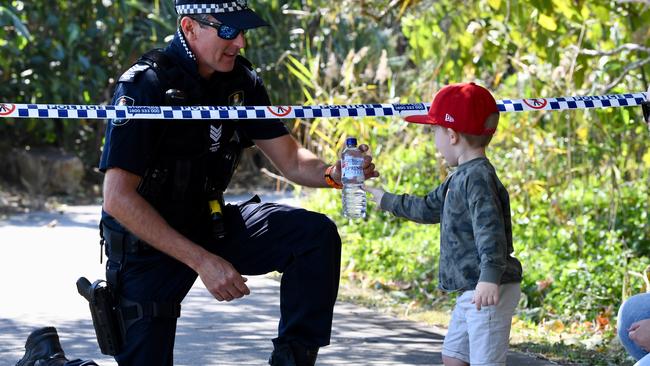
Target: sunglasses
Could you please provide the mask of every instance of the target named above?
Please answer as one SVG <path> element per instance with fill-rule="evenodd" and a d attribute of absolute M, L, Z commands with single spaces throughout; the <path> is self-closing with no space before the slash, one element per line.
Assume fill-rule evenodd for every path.
<path fill-rule="evenodd" d="M 213 28 L 217 30 L 217 35 L 221 38 L 227 40 L 232 40 L 236 38 L 240 33 L 245 33 L 245 30 L 241 30 L 237 28 L 226 25 L 221 23 L 209 21 L 193 17 L 189 17 L 199 23 Z"/>

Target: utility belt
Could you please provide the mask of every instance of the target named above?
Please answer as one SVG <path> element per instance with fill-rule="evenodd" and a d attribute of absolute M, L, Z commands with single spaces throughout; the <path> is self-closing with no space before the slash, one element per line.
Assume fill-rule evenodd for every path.
<path fill-rule="evenodd" d="M 122 350 L 128 329 L 135 323 L 144 318 L 170 318 L 174 319 L 180 317 L 181 304 L 177 303 L 163 302 L 136 302 L 120 296 L 120 288 L 119 275 L 126 262 L 126 254 L 139 254 L 154 250 L 153 248 L 130 233 L 121 233 L 108 228 L 103 222 L 100 224 L 101 246 L 106 242 L 106 252 L 108 259 L 106 274 L 108 281 L 98 280 L 91 284 L 86 278 L 82 277 L 77 281 L 77 288 L 79 293 L 88 300 L 97 339 L 100 349 L 103 354 L 115 356 Z"/>
<path fill-rule="evenodd" d="M 154 250 L 151 246 L 134 235 L 128 232 L 125 233 L 113 230 L 109 228 L 102 222 L 100 225 L 100 249 L 103 249 L 104 244 L 107 244 L 104 252 L 108 258 L 121 258 L 126 254 L 143 254 Z"/>

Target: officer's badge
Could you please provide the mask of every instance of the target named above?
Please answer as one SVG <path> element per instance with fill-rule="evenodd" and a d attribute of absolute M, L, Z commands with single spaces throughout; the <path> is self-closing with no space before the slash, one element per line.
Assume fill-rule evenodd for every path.
<path fill-rule="evenodd" d="M 228 100 L 229 106 L 242 106 L 244 103 L 244 92 L 242 91 L 237 91 L 230 95 Z"/>
<path fill-rule="evenodd" d="M 114 105 L 119 106 L 132 106 L 135 104 L 134 99 L 128 96 L 121 96 Z M 126 124 L 131 120 L 129 119 L 112 119 L 111 122 L 112 125 L 117 127 L 122 126 Z"/>

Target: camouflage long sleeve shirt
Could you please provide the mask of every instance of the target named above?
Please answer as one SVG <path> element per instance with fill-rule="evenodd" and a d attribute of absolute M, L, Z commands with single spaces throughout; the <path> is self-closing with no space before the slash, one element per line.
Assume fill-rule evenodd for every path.
<path fill-rule="evenodd" d="M 446 291 L 458 291 L 473 290 L 479 282 L 489 282 L 498 284 L 520 282 L 522 278 L 522 264 L 512 256 L 513 251 L 511 218 L 508 192 L 498 178 L 494 168 L 487 158 L 477 158 L 462 164 L 437 188 L 423 197 L 385 193 L 381 201 L 381 208 L 394 214 L 421 223 L 441 223 L 439 274 L 439 287 Z"/>

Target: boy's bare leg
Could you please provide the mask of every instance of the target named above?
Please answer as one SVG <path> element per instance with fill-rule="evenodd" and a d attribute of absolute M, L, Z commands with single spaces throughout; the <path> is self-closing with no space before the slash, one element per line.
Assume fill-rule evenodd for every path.
<path fill-rule="evenodd" d="M 446 366 L 470 366 L 470 364 L 456 358 L 449 357 L 444 355 L 442 356 L 443 364 Z"/>

